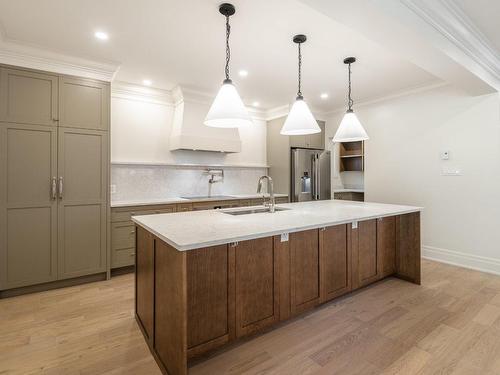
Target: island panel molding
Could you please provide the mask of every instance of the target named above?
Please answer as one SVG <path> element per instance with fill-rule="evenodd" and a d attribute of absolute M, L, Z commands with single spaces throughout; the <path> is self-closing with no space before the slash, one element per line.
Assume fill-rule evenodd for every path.
<path fill-rule="evenodd" d="M 278 235 L 233 242 L 186 251 L 180 251 L 140 225 L 140 219 L 133 219 L 137 222 L 136 243 L 136 318 L 150 349 L 164 375 L 187 375 L 188 363 L 235 343 L 241 338 L 272 328 L 276 324 L 315 308 L 321 303 L 326 302 L 388 276 L 395 276 L 414 283 L 420 284 L 420 212 L 415 212 L 359 221 L 357 225 L 341 224 L 290 233 L 288 241 Z M 154 299 L 152 302 L 150 286 L 154 283 Z M 152 326 L 148 320 L 153 316 Z"/>

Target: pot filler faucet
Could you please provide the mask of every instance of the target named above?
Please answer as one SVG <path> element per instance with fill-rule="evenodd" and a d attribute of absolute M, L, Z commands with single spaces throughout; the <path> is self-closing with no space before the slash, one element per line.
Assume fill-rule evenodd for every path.
<path fill-rule="evenodd" d="M 264 193 L 263 195 L 262 190 L 263 181 L 267 179 L 268 185 L 268 191 L 270 195 L 270 200 L 268 205 L 270 214 L 275 212 L 275 199 L 274 194 L 273 181 L 271 177 L 266 175 L 259 177 L 257 192 L 258 194 L 262 193 L 263 198 L 264 197 Z M 266 204 L 264 200 L 264 204 L 265 206 Z"/>

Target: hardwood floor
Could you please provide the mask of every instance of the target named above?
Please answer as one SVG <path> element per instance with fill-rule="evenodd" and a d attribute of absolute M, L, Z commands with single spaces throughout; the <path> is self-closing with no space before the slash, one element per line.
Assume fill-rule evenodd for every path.
<path fill-rule="evenodd" d="M 368 375 L 373 374 L 453 374 L 500 375 L 500 277 L 428 261 L 422 263 L 422 286 L 390 278 L 329 304 L 309 314 L 300 317 L 272 331 L 244 342 L 190 368 L 190 374 L 316 374 Z M 108 281 L 0 300 L 0 374 L 43 374 L 48 375 L 71 374 L 160 374 L 133 317 L 133 275 L 123 275 Z"/>

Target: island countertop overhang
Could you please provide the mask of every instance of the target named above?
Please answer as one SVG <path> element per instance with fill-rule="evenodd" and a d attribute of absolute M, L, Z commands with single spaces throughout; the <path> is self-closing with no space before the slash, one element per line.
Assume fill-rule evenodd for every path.
<path fill-rule="evenodd" d="M 138 216 L 131 217 L 134 222 L 178 250 L 183 251 L 266 237 L 355 222 L 390 216 L 401 215 L 421 211 L 421 207 L 376 203 L 329 200 L 282 204 L 278 206 L 290 209 L 273 213 L 260 213 L 236 216 L 230 215 L 223 212 L 229 210 L 213 210 Z"/>

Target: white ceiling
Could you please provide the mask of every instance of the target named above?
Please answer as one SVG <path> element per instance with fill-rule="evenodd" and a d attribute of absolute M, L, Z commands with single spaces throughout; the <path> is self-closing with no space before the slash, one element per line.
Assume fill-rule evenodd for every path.
<path fill-rule="evenodd" d="M 0 0 L 0 22 L 6 39 L 74 56 L 102 62 L 115 62 L 122 65 L 115 79 L 140 84 L 145 77 L 151 79 L 155 87 L 170 89 L 178 85 L 214 94 L 223 79 L 225 19 L 217 12 L 220 1 L 208 0 Z M 344 56 L 355 55 L 359 60 L 353 67 L 353 94 L 355 99 L 371 99 L 437 81 L 435 77 L 413 64 L 397 57 L 398 51 L 389 51 L 358 33 L 299 2 L 291 0 L 233 0 L 237 13 L 231 19 L 232 77 L 246 103 L 260 101 L 262 108 L 272 108 L 289 103 L 295 98 L 297 65 L 296 47 L 290 40 L 295 33 L 306 33 L 309 39 L 303 48 L 303 91 L 305 98 L 317 110 L 326 111 L 341 107 L 345 101 L 346 83 L 346 69 L 342 62 Z M 108 42 L 97 41 L 92 34 L 98 29 L 110 33 Z M 249 70 L 249 76 L 243 79 L 236 73 L 241 69 Z M 318 97 L 324 92 L 330 93 L 329 100 L 322 100 Z"/>

